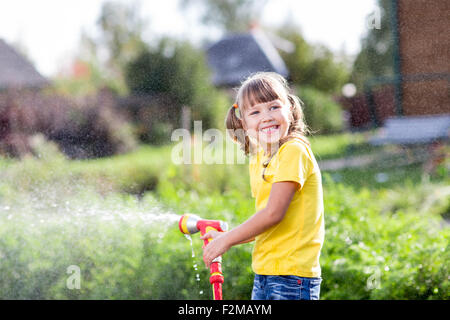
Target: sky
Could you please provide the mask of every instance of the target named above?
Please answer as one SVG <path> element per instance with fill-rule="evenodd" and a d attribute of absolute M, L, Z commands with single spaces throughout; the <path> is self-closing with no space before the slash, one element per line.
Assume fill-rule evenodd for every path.
<path fill-rule="evenodd" d="M 96 34 L 96 22 L 100 14 L 102 4 L 105 0 L 0 0 L 0 38 L 11 44 L 19 46 L 42 74 L 51 77 L 64 68 L 76 54 L 79 46 L 81 31 L 85 30 L 88 34 Z M 360 48 L 360 38 L 367 33 L 366 19 L 376 8 L 376 0 L 268 0 L 261 17 L 262 25 L 274 26 L 282 24 L 286 19 L 290 19 L 300 26 L 303 35 L 307 41 L 317 44 L 322 43 L 335 52 L 343 51 L 349 55 L 356 55 Z M 220 36 L 212 30 L 197 24 L 195 16 L 195 8 L 190 10 L 191 14 L 183 14 L 179 9 L 178 0 L 140 0 L 141 17 L 148 21 L 148 27 L 151 33 L 189 39 L 195 43 L 206 37 L 213 39 Z M 128 4 L 131 0 L 115 0 Z"/>

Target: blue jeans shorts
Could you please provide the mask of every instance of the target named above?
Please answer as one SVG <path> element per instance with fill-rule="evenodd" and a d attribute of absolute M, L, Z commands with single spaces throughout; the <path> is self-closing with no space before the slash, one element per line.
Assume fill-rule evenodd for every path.
<path fill-rule="evenodd" d="M 255 274 L 254 283 L 251 299 L 254 300 L 319 300 L 320 290 L 321 278 L 309 278 L 290 275 L 275 276 L 273 275 L 261 275 Z"/>

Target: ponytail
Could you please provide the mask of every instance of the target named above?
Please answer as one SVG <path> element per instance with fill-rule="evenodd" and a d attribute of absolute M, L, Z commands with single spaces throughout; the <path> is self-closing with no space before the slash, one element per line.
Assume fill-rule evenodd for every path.
<path fill-rule="evenodd" d="M 250 139 L 247 134 L 242 124 L 242 117 L 237 117 L 237 112 L 240 112 L 239 108 L 235 108 L 236 104 L 229 108 L 227 115 L 225 123 L 227 131 L 233 141 L 239 144 L 241 149 L 247 156 L 253 152 L 255 145 Z"/>

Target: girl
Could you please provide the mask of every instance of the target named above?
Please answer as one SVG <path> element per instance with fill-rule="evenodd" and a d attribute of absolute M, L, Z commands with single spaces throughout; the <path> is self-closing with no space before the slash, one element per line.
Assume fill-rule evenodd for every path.
<path fill-rule="evenodd" d="M 252 299 L 319 299 L 321 273 L 319 258 L 324 238 L 324 216 L 321 177 L 320 171 L 305 135 L 308 131 L 305 123 L 299 98 L 289 93 L 289 88 L 285 79 L 280 75 L 273 73 L 257 73 L 246 80 L 238 90 L 236 102 L 229 110 L 226 121 L 227 130 L 234 141 L 240 144 L 246 155 L 251 155 L 249 166 L 251 190 L 255 200 L 257 212 L 245 222 L 228 232 L 208 232 L 201 239 L 213 239 L 204 249 L 203 259 L 208 268 L 213 259 L 224 253 L 234 245 L 255 240 L 252 258 L 252 268 L 255 273 Z"/>

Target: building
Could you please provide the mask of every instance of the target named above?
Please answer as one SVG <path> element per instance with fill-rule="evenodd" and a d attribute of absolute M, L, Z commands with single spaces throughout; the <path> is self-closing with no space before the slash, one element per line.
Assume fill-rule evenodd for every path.
<path fill-rule="evenodd" d="M 41 89 L 49 85 L 49 81 L 39 73 L 31 63 L 3 40 L 0 38 L 0 91 L 11 89 Z"/>
<path fill-rule="evenodd" d="M 450 10 L 450 2 L 446 0 L 418 0 L 414 1 L 404 0 L 390 0 L 392 11 L 390 21 L 393 27 L 392 35 L 394 70 L 394 76 L 369 79 L 366 84 L 365 92 L 357 96 L 350 98 L 341 97 L 340 102 L 349 112 L 350 128 L 355 129 L 383 125 L 385 119 L 396 116 L 412 116 L 443 115 L 450 114 L 450 39 L 448 30 L 450 30 L 450 21 L 448 17 Z"/>
<path fill-rule="evenodd" d="M 396 0 L 397 16 L 399 57 L 397 57 L 399 64 L 398 68 L 401 76 L 401 82 L 400 93 L 401 97 L 400 106 L 402 115 L 426 115 L 450 113 L 450 38 L 449 34 L 450 26 L 450 2 L 446 0 L 411 1 L 407 0 Z"/>
<path fill-rule="evenodd" d="M 272 72 L 276 72 L 286 77 L 290 76 L 288 70 L 285 64 L 274 45 L 267 35 L 258 28 L 252 28 L 249 32 L 240 34 L 232 34 L 227 36 L 210 46 L 207 50 L 207 60 L 213 74 L 212 81 L 215 86 L 228 88 L 238 86 L 247 77 L 253 73 L 263 71 Z"/>

